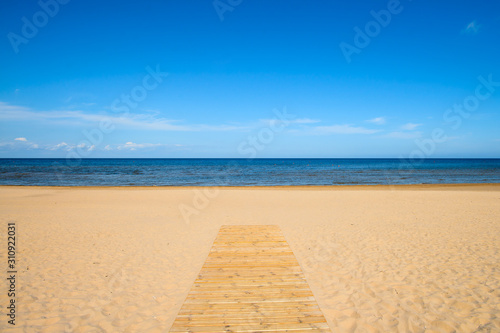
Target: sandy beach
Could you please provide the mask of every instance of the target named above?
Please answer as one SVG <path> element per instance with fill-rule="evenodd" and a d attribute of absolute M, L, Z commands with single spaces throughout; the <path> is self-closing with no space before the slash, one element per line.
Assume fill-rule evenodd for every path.
<path fill-rule="evenodd" d="M 306 277 L 310 287 L 333 332 L 500 332 L 500 184 L 478 184 L 474 185 L 436 185 L 321 187 L 192 188 L 148 187 L 0 187 L 2 290 L 0 297 L 2 312 L 0 332 L 168 332 L 208 254 L 221 225 L 279 225 Z M 16 326 L 8 325 L 7 236 L 8 222 L 16 225 Z"/>

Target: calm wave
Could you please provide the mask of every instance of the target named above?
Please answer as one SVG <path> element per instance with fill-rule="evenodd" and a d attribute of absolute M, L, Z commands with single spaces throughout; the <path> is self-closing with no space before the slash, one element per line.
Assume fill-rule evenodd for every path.
<path fill-rule="evenodd" d="M 398 159 L 207 159 L 84 159 L 71 166 L 66 159 L 0 159 L 0 185 L 88 186 L 244 186 L 259 185 L 263 186 L 282 185 L 347 185 L 370 184 L 428 184 L 451 183 L 500 183 L 500 159 L 427 159 L 417 163 Z"/>

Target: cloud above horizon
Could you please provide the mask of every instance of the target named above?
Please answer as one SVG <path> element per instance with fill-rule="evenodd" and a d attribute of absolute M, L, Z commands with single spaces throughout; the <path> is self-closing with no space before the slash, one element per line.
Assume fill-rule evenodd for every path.
<path fill-rule="evenodd" d="M 387 138 L 400 139 L 416 139 L 422 137 L 422 132 L 418 131 L 411 132 L 399 131 L 396 131 L 385 134 L 383 137 Z"/>
<path fill-rule="evenodd" d="M 17 138 L 11 141 L 0 141 L 0 147 L 15 150 L 31 150 L 35 149 L 49 151 L 69 152 L 77 150 L 81 152 L 91 152 L 97 150 L 103 151 L 122 150 L 131 150 L 131 151 L 148 148 L 169 147 L 184 147 L 184 145 L 178 144 L 156 143 L 135 143 L 130 141 L 122 144 L 109 144 L 102 148 L 95 145 L 89 144 L 82 142 L 78 144 L 72 144 L 64 142 L 65 141 L 55 144 L 40 144 L 25 140 L 17 140 L 20 138 Z"/>
<path fill-rule="evenodd" d="M 479 26 L 475 20 L 471 22 L 462 30 L 463 35 L 464 34 L 470 34 L 468 35 L 476 34 L 478 33 L 481 27 L 480 24 Z"/>
<path fill-rule="evenodd" d="M 154 143 L 156 144 L 150 143 L 136 143 L 129 141 L 124 144 L 120 144 L 112 146 L 113 145 L 107 145 L 105 148 L 107 151 L 115 149 L 120 150 L 133 150 L 149 148 L 166 147 L 181 147 L 184 145 L 176 144 L 170 144 Z"/>
<path fill-rule="evenodd" d="M 315 132 L 323 134 L 373 134 L 379 132 L 380 132 L 380 130 L 368 129 L 363 127 L 359 127 L 353 126 L 346 124 L 342 125 L 319 126 L 318 126 L 314 128 Z"/>
<path fill-rule="evenodd" d="M 379 125 L 382 125 L 386 123 L 386 118 L 384 117 L 379 117 L 375 118 L 372 119 L 368 120 L 367 121 L 367 122 Z"/>
<path fill-rule="evenodd" d="M 402 126 L 401 127 L 402 130 L 409 131 L 415 130 L 417 127 L 422 126 L 422 124 L 414 123 L 408 123 Z"/>
<path fill-rule="evenodd" d="M 73 126 L 82 127 L 93 123 L 97 124 L 102 121 L 106 121 L 116 126 L 128 129 L 145 130 L 172 131 L 226 131 L 247 130 L 248 127 L 223 124 L 218 125 L 200 124 L 181 125 L 173 124 L 181 121 L 163 118 L 158 116 L 158 114 L 144 113 L 130 114 L 119 116 L 105 112 L 98 114 L 92 114 L 76 110 L 36 111 L 29 108 L 0 102 L 0 120 L 7 121 L 45 121 L 56 125 Z"/>

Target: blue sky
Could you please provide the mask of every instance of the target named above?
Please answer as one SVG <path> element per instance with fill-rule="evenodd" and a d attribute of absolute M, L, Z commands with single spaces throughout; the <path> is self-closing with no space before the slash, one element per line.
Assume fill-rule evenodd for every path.
<path fill-rule="evenodd" d="M 212 0 L 110 1 L 52 0 L 32 1 L 5 0 L 0 3 L 1 40 L 0 95 L 0 157 L 378 157 L 500 157 L 500 3 L 496 1 L 432 1 L 428 0 L 354 1 L 286 1 Z"/>

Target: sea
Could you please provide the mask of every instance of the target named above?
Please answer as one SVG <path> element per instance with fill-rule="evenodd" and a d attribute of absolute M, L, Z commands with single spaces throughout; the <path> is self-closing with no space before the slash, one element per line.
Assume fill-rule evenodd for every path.
<path fill-rule="evenodd" d="M 203 159 L 199 158 L 185 159 L 168 158 L 128 159 L 117 159 L 113 158 L 70 160 L 66 159 L 15 159 L 0 159 L 0 185 L 49 186 L 241 186 L 322 185 L 433 184 L 478 183 L 500 183 L 500 159 L 423 159 L 416 161 L 401 159 L 363 159 L 327 158 L 317 159 L 295 158 L 237 159 Z"/>

